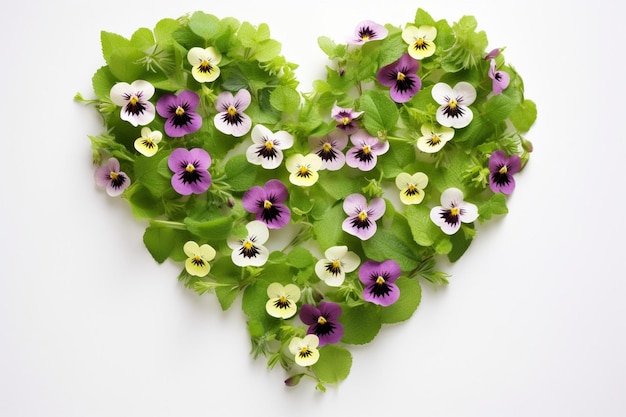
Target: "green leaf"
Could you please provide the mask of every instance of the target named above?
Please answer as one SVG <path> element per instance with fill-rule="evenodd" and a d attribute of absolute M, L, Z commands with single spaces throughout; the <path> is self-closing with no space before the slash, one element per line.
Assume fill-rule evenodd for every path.
<path fill-rule="evenodd" d="M 400 290 L 400 298 L 393 304 L 382 309 L 381 318 L 382 323 L 394 323 L 404 321 L 410 318 L 416 310 L 420 303 L 421 299 L 421 287 L 417 279 L 413 279 L 405 277 L 399 277 L 396 283 Z"/>
<path fill-rule="evenodd" d="M 342 338 L 343 342 L 349 344 L 364 344 L 368 343 L 374 339 L 380 330 L 381 326 L 380 307 L 370 303 L 365 304 L 352 307 L 347 309 L 344 305 L 340 320 L 344 326 L 344 334 Z"/>
<path fill-rule="evenodd" d="M 390 97 L 388 93 L 379 91 L 368 90 L 363 93 L 359 100 L 359 110 L 364 111 L 363 118 L 363 123 L 367 131 L 371 134 L 375 136 L 386 132 L 393 131 L 396 127 L 397 122 L 399 118 L 399 113 L 396 104 Z"/>
<path fill-rule="evenodd" d="M 260 62 L 266 62 L 278 57 L 281 51 L 282 47 L 281 43 L 273 39 L 267 39 L 259 42 L 252 57 Z"/>
<path fill-rule="evenodd" d="M 478 210 L 480 217 L 484 220 L 489 220 L 495 215 L 502 215 L 508 213 L 508 209 L 506 203 L 506 196 L 501 193 L 495 193 L 485 202 L 479 205 Z"/>
<path fill-rule="evenodd" d="M 233 285 L 222 286 L 218 286 L 215 288 L 215 292 L 221 307 L 224 311 L 230 308 L 239 293 L 238 278 L 241 273 L 241 269 L 232 263 L 231 259 L 228 257 L 221 257 L 212 263 L 211 275 L 219 278 L 218 282 L 221 284 L 231 284 Z"/>
<path fill-rule="evenodd" d="M 157 198 L 145 187 L 139 184 L 137 184 L 131 187 L 128 197 L 132 212 L 135 217 L 141 219 L 147 219 L 159 217 L 160 215 L 164 214 L 164 206 L 161 200 Z"/>
<path fill-rule="evenodd" d="M 323 382 L 329 384 L 334 384 L 346 379 L 349 374 L 352 364 L 352 356 L 348 350 L 340 346 L 334 345 L 326 345 L 320 349 L 320 359 L 313 365 L 311 367 L 319 379 Z"/>
<path fill-rule="evenodd" d="M 196 11 L 198 12 L 193 13 L 189 21 L 189 27 L 193 33 L 205 39 L 205 40 L 209 40 L 215 37 L 219 31 L 220 25 L 220 21 L 216 16 L 210 15 L 200 11 Z"/>
<path fill-rule="evenodd" d="M 100 37 L 102 48 L 102 52 L 104 60 L 108 63 L 110 63 L 110 58 L 113 53 L 117 50 L 121 48 L 127 48 L 131 47 L 130 41 L 122 36 L 117 34 L 105 31 L 101 31 Z"/>
<path fill-rule="evenodd" d="M 237 33 L 237 37 L 244 47 L 249 48 L 253 48 L 257 43 L 257 31 L 251 23 L 247 22 L 243 22 L 240 27 Z"/>
<path fill-rule="evenodd" d="M 488 99 L 484 106 L 483 112 L 487 119 L 495 123 L 501 122 L 507 119 L 517 106 L 516 102 L 503 93 L 498 95 L 495 95 Z"/>
<path fill-rule="evenodd" d="M 299 246 L 291 250 L 287 255 L 287 264 L 299 269 L 306 268 L 314 264 L 316 260 L 308 249 Z"/>
<path fill-rule="evenodd" d="M 98 69 L 92 78 L 92 84 L 95 94 L 101 99 L 109 98 L 111 88 L 117 81 L 111 72 L 108 66 L 106 66 Z"/>
<path fill-rule="evenodd" d="M 174 247 L 175 237 L 175 231 L 169 228 L 149 226 L 145 231 L 143 237 L 143 241 L 146 247 L 155 260 L 159 263 L 163 263 L 168 258 Z"/>
<path fill-rule="evenodd" d="M 124 82 L 131 83 L 138 79 L 142 79 L 146 71 L 145 67 L 138 63 L 140 60 L 145 57 L 145 53 L 135 48 L 127 47 L 119 47 L 112 52 L 108 61 L 111 72 L 117 79 Z"/>
<path fill-rule="evenodd" d="M 233 219 L 230 217 L 218 217 L 214 219 L 206 221 L 199 221 L 189 217 L 185 217 L 184 222 L 190 232 L 195 235 L 202 238 L 213 241 L 216 240 L 220 240 L 230 235 L 233 224 Z"/>
<path fill-rule="evenodd" d="M 336 245 L 343 233 L 341 225 L 345 217 L 341 203 L 337 205 L 330 207 L 323 216 L 323 217 L 316 221 L 313 226 L 313 231 L 316 239 L 322 249 L 324 250 Z"/>
<path fill-rule="evenodd" d="M 151 157 L 142 156 L 144 155 L 136 157 L 134 166 L 135 172 L 135 182 L 141 184 L 152 193 L 156 198 L 171 190 L 171 181 L 160 173 L 160 167 L 161 161 L 165 161 L 167 154 L 164 152 L 158 153 Z"/>
<path fill-rule="evenodd" d="M 247 160 L 246 156 L 242 154 L 238 154 L 228 159 L 224 168 L 226 176 L 226 180 L 230 186 L 231 190 L 236 191 L 245 191 L 253 186 L 256 178 L 256 167 L 250 164 Z"/>
<path fill-rule="evenodd" d="M 527 99 L 520 103 L 517 107 L 510 115 L 510 119 L 514 126 L 521 132 L 527 132 L 535 122 L 537 117 L 537 109 L 536 104 L 532 101 Z"/>
<path fill-rule="evenodd" d="M 150 29 L 145 28 L 141 28 L 134 32 L 130 39 L 130 43 L 133 47 L 144 51 L 153 46 L 155 42 L 154 38 L 153 33 Z"/>
<path fill-rule="evenodd" d="M 285 86 L 278 86 L 271 92 L 270 97 L 270 102 L 273 107 L 278 110 L 287 113 L 292 113 L 296 111 L 300 105 L 301 101 L 299 93 L 293 88 Z"/>
<path fill-rule="evenodd" d="M 465 252 L 469 247 L 473 239 L 474 233 L 466 233 L 465 230 L 469 231 L 474 232 L 474 224 L 463 224 L 461 229 L 451 236 L 450 237 L 453 247 L 448 256 L 449 262 L 456 262 Z"/>
<path fill-rule="evenodd" d="M 421 205 L 411 205 L 406 207 L 405 213 L 414 241 L 420 245 L 426 247 L 433 245 L 441 230 L 430 220 L 430 210 L 428 207 Z"/>
<path fill-rule="evenodd" d="M 388 259 L 393 259 L 397 261 L 403 271 L 409 271 L 417 267 L 420 261 L 417 258 L 415 249 L 407 242 L 399 237 L 399 235 L 390 229 L 378 228 L 375 234 L 367 240 L 363 241 L 362 245 L 366 255 L 369 258 L 381 262 Z"/>

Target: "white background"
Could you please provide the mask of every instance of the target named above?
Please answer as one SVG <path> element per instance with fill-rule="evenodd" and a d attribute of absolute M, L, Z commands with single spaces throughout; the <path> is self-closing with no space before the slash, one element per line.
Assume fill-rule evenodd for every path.
<path fill-rule="evenodd" d="M 0 97 L 2 196 L 0 211 L 0 416 L 198 416 L 221 415 L 380 415 L 388 413 L 430 416 L 626 416 L 626 287 L 624 266 L 625 233 L 624 136 L 623 15 L 618 2 L 603 0 L 593 2 L 531 0 L 516 2 L 439 0 L 378 2 L 344 1 L 86 1 L 16 2 L 0 16 L 2 93 Z M 348 380 L 322 394 L 306 380 L 296 389 L 283 387 L 283 369 L 266 370 L 265 360 L 253 360 L 239 302 L 224 314 L 213 295 L 199 297 L 175 280 L 181 265 L 157 265 L 141 244 L 144 225 L 134 220 L 125 201 L 110 198 L 94 185 L 88 134 L 99 134 L 102 127 L 94 110 L 72 101 L 78 91 L 90 97 L 92 73 L 103 63 L 98 32 L 105 30 L 128 36 L 141 26 L 152 28 L 159 19 L 201 10 L 222 17 L 232 16 L 255 24 L 267 22 L 288 60 L 301 64 L 298 73 L 302 91 L 310 91 L 311 81 L 324 75 L 325 60 L 315 41 L 322 34 L 343 43 L 364 18 L 402 26 L 412 19 L 418 6 L 441 18 L 456 21 L 464 14 L 475 15 L 493 47 L 507 46 L 506 57 L 524 77 L 527 97 L 537 102 L 540 118 L 527 136 L 536 146 L 526 171 L 517 176 L 518 187 L 509 200 L 510 214 L 479 228 L 479 235 L 462 260 L 445 269 L 453 275 L 449 287 L 434 290 L 425 282 L 422 305 L 408 323 L 385 327 L 373 343 L 353 349 L 354 363 Z"/>

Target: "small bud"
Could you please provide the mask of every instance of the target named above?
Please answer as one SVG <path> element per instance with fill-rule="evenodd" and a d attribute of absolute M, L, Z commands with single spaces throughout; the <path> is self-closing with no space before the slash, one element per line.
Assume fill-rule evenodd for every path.
<path fill-rule="evenodd" d="M 304 374 L 297 374 L 287 378 L 284 382 L 286 386 L 288 386 L 292 387 L 298 385 L 303 375 Z"/>

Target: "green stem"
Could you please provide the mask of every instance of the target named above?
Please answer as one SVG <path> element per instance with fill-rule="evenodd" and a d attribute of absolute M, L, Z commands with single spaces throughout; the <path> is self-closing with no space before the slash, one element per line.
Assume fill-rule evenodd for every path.
<path fill-rule="evenodd" d="M 187 226 L 184 223 L 180 222 L 171 221 L 163 220 L 158 220 L 154 219 L 150 221 L 150 225 L 154 227 L 171 228 L 171 229 L 182 230 L 187 230 Z"/>

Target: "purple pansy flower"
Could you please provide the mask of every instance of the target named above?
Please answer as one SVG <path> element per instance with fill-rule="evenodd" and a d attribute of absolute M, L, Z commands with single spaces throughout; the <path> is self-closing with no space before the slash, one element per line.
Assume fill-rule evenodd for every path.
<path fill-rule="evenodd" d="M 393 260 L 387 260 L 380 262 L 368 260 L 360 267 L 358 273 L 359 279 L 365 286 L 363 293 L 364 300 L 382 306 L 388 306 L 396 302 L 400 295 L 400 290 L 395 282 L 401 274 L 401 270 L 399 264 Z"/>
<path fill-rule="evenodd" d="M 346 232 L 363 240 L 367 240 L 374 235 L 377 229 L 376 221 L 384 215 L 386 207 L 385 201 L 381 198 L 373 198 L 368 206 L 365 196 L 359 194 L 351 194 L 344 200 L 343 207 L 344 211 L 348 216 L 342 224 L 342 229 Z"/>
<path fill-rule="evenodd" d="M 207 171 L 211 164 L 211 157 L 204 149 L 196 148 L 189 150 L 182 148 L 176 148 L 170 155 L 168 161 L 168 166 L 174 173 L 171 179 L 171 183 L 175 191 L 182 195 L 199 194 L 203 193 L 211 186 L 211 174 Z"/>
<path fill-rule="evenodd" d="M 506 153 L 501 150 L 496 150 L 491 156 L 489 160 L 489 168 L 490 172 L 489 179 L 489 183 L 491 190 L 495 193 L 501 192 L 507 195 L 512 193 L 515 187 L 515 181 L 512 175 L 520 171 L 521 167 L 521 162 L 520 158 L 516 153 L 507 158 Z"/>
<path fill-rule="evenodd" d="M 156 107 L 158 114 L 166 119 L 164 130 L 167 135 L 171 137 L 180 137 L 198 131 L 202 125 L 202 119 L 195 111 L 200 101 L 198 94 L 192 91 L 184 90 L 177 95 L 171 94 L 164 94 L 158 101 Z"/>
<path fill-rule="evenodd" d="M 347 146 L 348 140 L 348 136 L 343 132 L 339 130 L 336 130 L 323 137 L 310 137 L 308 141 L 313 153 L 317 154 L 322 160 L 322 164 L 320 169 L 327 169 L 331 171 L 339 170 L 345 163 L 345 156 L 341 151 Z"/>
<path fill-rule="evenodd" d="M 135 127 L 139 125 L 145 126 L 154 120 L 155 116 L 155 108 L 153 104 L 148 101 L 155 93 L 155 89 L 153 85 L 147 81 L 141 80 L 137 80 L 130 84 L 121 81 L 117 83 L 110 89 L 110 97 L 112 102 L 118 106 L 122 107 L 120 114 L 121 119 L 130 123 Z"/>
<path fill-rule="evenodd" d="M 408 102 L 421 88 L 422 83 L 420 77 L 416 76 L 419 66 L 419 62 L 406 53 L 396 61 L 381 68 L 377 74 L 377 80 L 382 85 L 390 88 L 390 95 L 393 101 L 400 103 Z"/>
<path fill-rule="evenodd" d="M 381 141 L 376 137 L 370 135 L 364 130 L 360 130 L 351 136 L 350 140 L 354 146 L 346 153 L 346 161 L 347 165 L 353 168 L 357 168 L 362 171 L 369 171 L 373 169 L 377 162 L 377 156 L 386 153 L 389 148 L 389 143 L 386 141 Z"/>
<path fill-rule="evenodd" d="M 384 26 L 374 22 L 370 20 L 364 20 L 358 24 L 355 30 L 354 39 L 350 40 L 349 43 L 354 44 L 362 44 L 370 41 L 384 39 L 388 34 L 388 30 Z"/>
<path fill-rule="evenodd" d="M 108 195 L 112 197 L 118 196 L 129 186 L 131 182 L 129 178 L 125 173 L 120 171 L 120 162 L 115 158 L 109 158 L 106 164 L 98 168 L 95 172 L 94 176 L 96 184 L 101 187 L 105 187 Z"/>
<path fill-rule="evenodd" d="M 343 325 L 336 319 L 341 315 L 342 311 L 341 307 L 338 303 L 322 301 L 318 307 L 308 304 L 304 304 L 301 308 L 299 315 L 300 319 L 304 324 L 309 326 L 307 330 L 307 334 L 314 334 L 318 336 L 319 340 L 319 347 L 329 344 L 338 343 L 341 339 L 344 332 Z"/>
<path fill-rule="evenodd" d="M 507 88 L 510 82 L 510 77 L 508 73 L 501 71 L 496 70 L 496 63 L 495 59 L 491 59 L 490 64 L 490 69 L 488 75 L 492 80 L 492 90 L 495 95 L 501 94 L 503 90 Z"/>
<path fill-rule="evenodd" d="M 340 123 L 335 126 L 339 129 L 342 130 L 345 134 L 350 135 L 357 131 L 359 128 L 354 120 L 363 114 L 363 111 L 356 112 L 351 108 L 346 108 L 340 107 L 335 104 L 331 112 L 331 117 Z"/>
<path fill-rule="evenodd" d="M 235 96 L 230 92 L 226 91 L 221 93 L 217 98 L 216 107 L 219 113 L 214 118 L 214 122 L 215 126 L 220 132 L 231 135 L 239 138 L 249 132 L 252 126 L 252 120 L 243 111 L 247 109 L 251 102 L 251 95 L 247 90 L 242 89 L 237 92 Z"/>
<path fill-rule="evenodd" d="M 484 58 L 485 60 L 489 60 L 494 59 L 500 54 L 503 49 L 504 48 L 493 48 Z"/>
<path fill-rule="evenodd" d="M 266 224 L 269 229 L 279 229 L 286 225 L 290 219 L 290 209 L 283 203 L 288 197 L 288 191 L 285 185 L 280 181 L 275 179 L 271 179 L 265 183 L 264 187 L 258 186 L 254 186 L 244 193 L 242 200 L 242 204 L 245 210 L 256 215 L 256 220 L 261 221 Z"/>
<path fill-rule="evenodd" d="M 460 229 L 462 223 L 470 223 L 474 221 L 478 218 L 478 210 L 476 205 L 464 201 L 464 196 L 462 190 L 455 188 L 448 188 L 442 194 L 440 200 L 442 205 L 431 208 L 430 217 L 433 222 L 442 229 L 445 234 L 452 235 Z"/>

